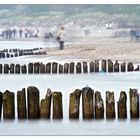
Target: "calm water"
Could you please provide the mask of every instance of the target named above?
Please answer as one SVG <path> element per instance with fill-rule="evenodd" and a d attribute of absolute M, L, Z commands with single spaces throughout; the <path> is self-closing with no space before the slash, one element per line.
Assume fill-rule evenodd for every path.
<path fill-rule="evenodd" d="M 68 117 L 69 101 L 69 94 L 77 88 L 81 89 L 85 86 L 89 85 L 92 89 L 101 91 L 103 99 L 105 98 L 105 91 L 109 90 L 111 91 L 115 91 L 115 101 L 118 101 L 120 91 L 123 90 L 128 94 L 129 88 L 137 88 L 140 92 L 140 73 L 126 73 L 122 74 L 100 74 L 78 75 L 17 75 L 19 76 L 13 75 L 0 75 L 0 89 L 3 93 L 7 89 L 16 93 L 17 90 L 21 90 L 23 87 L 27 87 L 31 85 L 39 87 L 41 99 L 45 96 L 47 89 L 51 87 L 52 91 L 62 91 L 63 95 L 63 105 L 64 117 L 62 121 L 53 121 L 52 119 L 48 121 L 39 120 L 37 121 L 18 121 L 17 118 L 13 121 L 0 121 L 0 135 L 140 135 L 140 120 L 134 121 L 130 120 L 129 115 L 129 99 L 127 103 L 128 105 L 128 119 L 124 121 L 120 121 L 117 119 L 111 121 L 103 120 L 98 120 L 86 121 L 82 120 L 82 109 L 80 106 L 80 119 L 77 121 L 70 121 Z"/>

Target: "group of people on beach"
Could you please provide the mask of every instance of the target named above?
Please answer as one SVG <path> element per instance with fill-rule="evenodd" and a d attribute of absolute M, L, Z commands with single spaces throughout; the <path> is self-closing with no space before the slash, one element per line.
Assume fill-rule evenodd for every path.
<path fill-rule="evenodd" d="M 20 28 L 21 29 L 12 28 L 14 29 L 10 28 L 5 28 L 7 29 L 3 29 L 1 32 L 0 37 L 4 40 L 9 40 L 21 38 L 26 38 L 37 37 L 35 38 L 39 37 L 39 29 L 35 29 L 27 28 L 24 29 Z"/>

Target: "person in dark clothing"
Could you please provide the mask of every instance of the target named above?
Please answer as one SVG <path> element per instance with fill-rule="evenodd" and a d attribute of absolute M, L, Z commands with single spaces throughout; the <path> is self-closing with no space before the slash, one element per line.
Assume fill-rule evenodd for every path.
<path fill-rule="evenodd" d="M 23 32 L 21 28 L 19 31 L 20 38 L 22 38 L 22 34 Z"/>

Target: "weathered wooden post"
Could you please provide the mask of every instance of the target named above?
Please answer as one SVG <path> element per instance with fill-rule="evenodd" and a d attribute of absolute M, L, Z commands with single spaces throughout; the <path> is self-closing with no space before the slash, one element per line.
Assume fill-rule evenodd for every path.
<path fill-rule="evenodd" d="M 26 103 L 26 96 L 25 89 L 24 87 L 21 91 L 17 91 L 17 108 L 18 118 L 21 119 L 26 119 L 27 118 L 27 114 Z"/>
<path fill-rule="evenodd" d="M 9 72 L 9 64 L 4 64 L 4 74 L 8 74 Z"/>
<path fill-rule="evenodd" d="M 35 63 L 34 64 L 34 74 L 39 74 L 39 70 L 40 64 L 41 63 L 37 62 Z"/>
<path fill-rule="evenodd" d="M 107 71 L 106 64 L 106 60 L 102 60 L 101 66 L 102 68 L 102 72 L 106 72 Z"/>
<path fill-rule="evenodd" d="M 63 65 L 61 64 L 59 64 L 59 73 L 63 73 Z"/>
<path fill-rule="evenodd" d="M 96 91 L 95 94 L 95 118 L 98 119 L 103 119 L 104 117 L 104 102 L 102 98 L 101 93 L 98 91 Z"/>
<path fill-rule="evenodd" d="M 114 65 L 114 72 L 119 72 L 119 64 L 117 60 L 116 61 Z"/>
<path fill-rule="evenodd" d="M 53 62 L 52 65 L 52 73 L 55 74 L 57 73 L 57 68 L 58 64 L 55 62 Z"/>
<path fill-rule="evenodd" d="M 129 62 L 127 65 L 127 70 L 128 72 L 133 71 L 134 71 L 134 68 L 133 63 Z"/>
<path fill-rule="evenodd" d="M 0 92 L 0 118 L 1 120 L 2 108 L 2 103 L 3 101 L 2 92 Z"/>
<path fill-rule="evenodd" d="M 113 62 L 110 60 L 108 60 L 108 72 L 113 72 Z"/>
<path fill-rule="evenodd" d="M 51 113 L 51 101 L 52 93 L 50 89 L 48 89 L 47 92 L 45 99 L 42 99 L 41 102 L 40 117 L 46 119 L 50 119 Z"/>
<path fill-rule="evenodd" d="M 46 73 L 51 73 L 51 63 L 47 63 L 46 66 Z"/>
<path fill-rule="evenodd" d="M 130 118 L 134 119 L 139 118 L 139 94 L 137 89 L 130 89 L 129 93 L 130 101 Z"/>
<path fill-rule="evenodd" d="M 119 101 L 117 102 L 118 112 L 118 118 L 121 119 L 126 119 L 127 117 L 127 96 L 125 92 L 123 91 L 122 90 L 120 94 Z"/>
<path fill-rule="evenodd" d="M 29 63 L 28 66 L 28 74 L 33 74 L 33 63 Z"/>
<path fill-rule="evenodd" d="M 106 118 L 109 119 L 114 119 L 115 117 L 115 105 L 114 92 L 111 92 L 107 91 L 106 94 Z"/>
<path fill-rule="evenodd" d="M 67 73 L 68 75 L 69 71 L 69 63 L 65 63 L 64 66 L 64 73 Z"/>
<path fill-rule="evenodd" d="M 15 66 L 12 62 L 12 64 L 10 64 L 10 74 L 14 74 L 15 70 Z"/>
<path fill-rule="evenodd" d="M 121 72 L 126 72 L 126 63 L 124 62 L 122 63 L 121 64 Z"/>
<path fill-rule="evenodd" d="M 14 119 L 15 117 L 15 98 L 14 95 L 15 97 L 14 93 L 7 90 L 3 93 L 3 119 Z"/>
<path fill-rule="evenodd" d="M 27 88 L 27 94 L 28 108 L 28 118 L 31 119 L 38 119 L 40 116 L 40 110 L 39 107 L 40 109 L 39 103 L 40 96 L 39 98 L 39 92 L 38 88 L 34 87 L 35 86 L 31 86 Z"/>
<path fill-rule="evenodd" d="M 137 68 L 134 69 L 134 71 L 140 71 L 140 68 L 138 64 Z"/>
<path fill-rule="evenodd" d="M 45 73 L 46 72 L 45 69 L 45 64 L 40 64 L 40 72 L 38 73 Z"/>
<path fill-rule="evenodd" d="M 74 73 L 75 64 L 76 63 L 72 62 L 70 64 L 70 72 L 71 74 Z"/>
<path fill-rule="evenodd" d="M 53 101 L 53 119 L 62 119 L 63 117 L 63 108 L 62 97 L 62 93 L 60 92 L 54 92 L 52 93 Z"/>
<path fill-rule="evenodd" d="M 21 65 L 17 64 L 15 66 L 15 72 L 16 74 L 20 74 L 20 66 Z"/>
<path fill-rule="evenodd" d="M 22 74 L 26 74 L 27 72 L 27 70 L 26 65 L 25 65 L 21 66 L 21 68 Z"/>
<path fill-rule="evenodd" d="M 9 53 L 7 53 L 6 56 L 8 59 L 10 57 Z"/>
<path fill-rule="evenodd" d="M 88 73 L 88 69 L 87 62 L 83 62 L 83 73 Z"/>
<path fill-rule="evenodd" d="M 4 65 L 0 64 L 0 74 L 2 74 L 3 70 L 3 66 Z"/>
<path fill-rule="evenodd" d="M 93 119 L 94 117 L 93 101 L 93 99 L 94 92 L 91 88 L 87 87 L 86 87 L 82 89 L 82 105 L 83 119 Z"/>
<path fill-rule="evenodd" d="M 81 63 L 79 61 L 76 66 L 76 73 L 81 73 Z"/>
<path fill-rule="evenodd" d="M 93 61 L 91 62 L 90 63 L 90 73 L 95 72 L 94 70 L 95 66 Z"/>
<path fill-rule="evenodd" d="M 95 60 L 95 72 L 99 72 L 99 60 Z"/>
<path fill-rule="evenodd" d="M 77 89 L 72 93 L 70 94 L 69 105 L 69 118 L 72 119 L 79 119 L 79 108 L 80 104 L 81 90 Z"/>

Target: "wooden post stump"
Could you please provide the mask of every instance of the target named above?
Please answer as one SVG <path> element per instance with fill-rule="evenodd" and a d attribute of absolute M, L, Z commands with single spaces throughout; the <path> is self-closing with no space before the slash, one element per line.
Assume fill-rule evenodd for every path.
<path fill-rule="evenodd" d="M 108 72 L 113 72 L 113 62 L 110 60 L 108 60 Z"/>
<path fill-rule="evenodd" d="M 75 64 L 76 63 L 72 62 L 70 64 L 70 73 L 74 73 L 74 70 Z"/>
<path fill-rule="evenodd" d="M 26 103 L 26 99 L 25 88 L 21 89 L 23 90 L 17 92 L 17 108 L 18 118 L 21 119 L 26 119 L 27 118 L 27 114 Z"/>
<path fill-rule="evenodd" d="M 28 66 L 28 74 L 33 74 L 33 63 L 29 63 Z"/>
<path fill-rule="evenodd" d="M 1 120 L 2 108 L 2 103 L 3 101 L 2 92 L 0 92 L 0 118 Z"/>
<path fill-rule="evenodd" d="M 125 92 L 123 91 L 121 91 L 119 101 L 117 102 L 118 110 L 118 118 L 121 119 L 126 119 L 127 117 L 127 96 Z"/>
<path fill-rule="evenodd" d="M 40 64 L 38 61 L 38 63 L 34 63 L 34 74 L 39 74 L 39 70 Z"/>
<path fill-rule="evenodd" d="M 99 72 L 99 60 L 95 60 L 95 72 Z"/>
<path fill-rule="evenodd" d="M 62 119 L 63 117 L 63 110 L 62 97 L 62 93 L 60 92 L 54 92 L 52 93 L 53 101 L 53 119 Z"/>
<path fill-rule="evenodd" d="M 130 72 L 130 71 L 134 71 L 134 68 L 133 63 L 128 63 L 127 67 L 127 71 Z"/>
<path fill-rule="evenodd" d="M 126 72 L 126 63 L 124 62 L 122 63 L 121 64 L 121 72 Z"/>
<path fill-rule="evenodd" d="M 63 73 L 63 65 L 61 64 L 59 64 L 59 73 Z"/>
<path fill-rule="evenodd" d="M 95 93 L 95 118 L 98 119 L 103 119 L 104 117 L 104 102 L 101 96 L 101 93 L 97 91 Z"/>
<path fill-rule="evenodd" d="M 21 66 L 21 68 L 22 74 L 26 74 L 27 72 L 27 70 L 26 65 L 25 65 Z"/>
<path fill-rule="evenodd" d="M 14 93 L 7 90 L 3 93 L 3 119 L 14 119 L 15 117 L 15 100 Z"/>
<path fill-rule="evenodd" d="M 83 73 L 88 73 L 88 69 L 87 62 L 83 62 Z"/>
<path fill-rule="evenodd" d="M 4 65 L 0 64 L 0 74 L 2 74 L 3 70 L 3 66 Z"/>
<path fill-rule="evenodd" d="M 139 118 L 139 94 L 137 89 L 130 89 L 129 93 L 130 101 L 130 118 L 135 119 Z"/>
<path fill-rule="evenodd" d="M 47 63 L 46 66 L 46 73 L 51 73 L 51 63 Z"/>
<path fill-rule="evenodd" d="M 46 72 L 45 69 L 45 64 L 40 64 L 40 72 L 38 73 L 45 73 Z"/>
<path fill-rule="evenodd" d="M 69 107 L 69 118 L 72 119 L 79 119 L 79 108 L 80 104 L 81 90 L 77 89 L 72 93 L 70 94 Z"/>
<path fill-rule="evenodd" d="M 9 72 L 9 64 L 4 64 L 4 74 L 8 74 Z"/>
<path fill-rule="evenodd" d="M 95 72 L 94 70 L 95 66 L 93 61 L 91 62 L 90 63 L 90 73 Z"/>
<path fill-rule="evenodd" d="M 39 104 L 39 92 L 38 88 L 34 87 L 35 86 L 31 86 L 27 88 L 27 94 L 28 108 L 28 118 L 31 119 L 38 119 L 40 116 L 40 112 L 39 107 L 40 109 Z"/>
<path fill-rule="evenodd" d="M 70 64 L 66 63 L 64 65 L 64 73 L 67 73 L 68 75 L 69 71 L 69 65 Z"/>
<path fill-rule="evenodd" d="M 16 74 L 20 74 L 20 66 L 21 65 L 17 64 L 15 66 L 15 72 Z"/>
<path fill-rule="evenodd" d="M 14 74 L 15 70 L 15 66 L 12 62 L 12 64 L 10 64 L 10 74 Z"/>
<path fill-rule="evenodd" d="M 94 117 L 93 101 L 93 96 L 94 92 L 91 88 L 87 87 L 86 87 L 82 89 L 82 105 L 83 119 L 93 119 Z"/>
<path fill-rule="evenodd" d="M 119 64 L 117 60 L 114 65 L 114 72 L 119 72 Z"/>
<path fill-rule="evenodd" d="M 57 68 L 58 64 L 55 62 L 53 62 L 52 65 L 52 72 L 53 74 L 57 74 Z"/>
<path fill-rule="evenodd" d="M 52 93 L 50 89 L 48 89 L 47 92 L 45 99 L 42 99 L 41 101 L 41 105 L 40 114 L 41 118 L 48 119 L 50 119 L 51 113 L 51 101 Z"/>
<path fill-rule="evenodd" d="M 102 68 L 102 72 L 106 72 L 107 71 L 106 64 L 106 60 L 102 60 L 102 65 L 101 63 Z"/>
<path fill-rule="evenodd" d="M 81 73 L 81 63 L 79 61 L 76 66 L 76 73 Z"/>
<path fill-rule="evenodd" d="M 106 118 L 109 119 L 114 119 L 115 117 L 115 105 L 114 92 L 111 92 L 107 91 L 106 94 Z"/>

